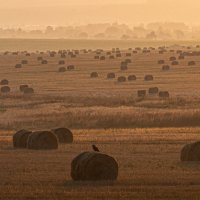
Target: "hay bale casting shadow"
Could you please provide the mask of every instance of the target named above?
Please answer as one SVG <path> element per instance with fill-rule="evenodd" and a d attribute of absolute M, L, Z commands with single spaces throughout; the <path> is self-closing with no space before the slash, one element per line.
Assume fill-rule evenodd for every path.
<path fill-rule="evenodd" d="M 58 149 L 58 140 L 55 134 L 49 131 L 36 131 L 38 132 L 33 132 L 29 137 L 27 143 L 27 147 L 28 149 L 39 150 L 47 150 Z"/>
<path fill-rule="evenodd" d="M 197 142 L 185 145 L 181 151 L 181 158 L 180 156 L 181 161 L 200 161 L 200 141 Z"/>
<path fill-rule="evenodd" d="M 73 180 L 78 181 L 93 181 L 112 180 L 116 180 L 118 175 L 118 165 L 116 161 L 113 157 L 97 152 L 84 152 L 74 158 L 71 164 L 71 176 Z"/>
<path fill-rule="evenodd" d="M 23 130 L 25 129 L 21 130 L 17 132 L 13 135 L 13 144 L 14 148 L 26 148 L 27 146 L 27 141 L 29 136 L 32 132 L 27 130 Z"/>
<path fill-rule="evenodd" d="M 69 129 L 65 128 L 56 128 L 58 129 L 53 129 L 52 131 L 57 137 L 59 142 L 62 143 L 72 143 L 73 141 L 73 135 L 71 131 Z"/>

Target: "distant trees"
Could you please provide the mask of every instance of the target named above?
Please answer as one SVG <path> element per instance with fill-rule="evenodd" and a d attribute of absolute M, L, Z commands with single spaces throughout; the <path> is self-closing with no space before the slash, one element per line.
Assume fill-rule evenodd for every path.
<path fill-rule="evenodd" d="M 125 24 L 114 23 L 110 24 L 109 23 L 95 24 L 91 24 L 76 26 L 57 26 L 59 27 L 48 26 L 43 30 L 36 29 L 30 30 L 25 30 L 21 28 L 11 29 L 6 29 L 0 28 L 0 38 L 55 38 L 78 39 L 118 39 L 127 40 L 136 39 L 141 40 L 139 39 L 156 40 L 167 40 L 174 39 L 179 40 L 188 39 L 196 39 L 194 40 L 200 39 L 200 26 L 189 27 L 182 23 L 171 23 L 168 22 L 164 23 L 151 23 L 146 25 L 142 24 L 137 26 L 131 27 Z"/>

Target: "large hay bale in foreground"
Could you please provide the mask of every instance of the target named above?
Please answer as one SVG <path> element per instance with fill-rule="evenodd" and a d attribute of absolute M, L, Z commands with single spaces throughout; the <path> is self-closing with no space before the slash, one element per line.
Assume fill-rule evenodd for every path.
<path fill-rule="evenodd" d="M 84 152 L 74 158 L 71 164 L 71 176 L 73 180 L 78 181 L 93 181 L 112 180 L 116 180 L 118 175 L 118 165 L 116 161 L 113 157 L 97 152 Z"/>
<path fill-rule="evenodd" d="M 46 150 L 57 149 L 58 147 L 58 140 L 55 134 L 49 131 L 36 131 L 38 132 L 34 132 L 28 137 L 27 146 L 28 149 L 39 150 Z"/>
<path fill-rule="evenodd" d="M 181 155 L 180 157 L 181 161 L 200 161 L 200 141 L 197 142 L 185 145 L 181 151 Z"/>
<path fill-rule="evenodd" d="M 24 130 L 17 131 L 13 136 L 13 144 L 14 148 L 26 148 L 27 146 L 27 142 L 29 135 L 33 132 L 26 130 L 22 129 Z"/>
<path fill-rule="evenodd" d="M 56 128 L 58 129 L 53 129 L 52 131 L 57 137 L 59 142 L 62 143 L 72 143 L 73 141 L 73 135 L 71 131 L 69 129 L 65 128 Z"/>

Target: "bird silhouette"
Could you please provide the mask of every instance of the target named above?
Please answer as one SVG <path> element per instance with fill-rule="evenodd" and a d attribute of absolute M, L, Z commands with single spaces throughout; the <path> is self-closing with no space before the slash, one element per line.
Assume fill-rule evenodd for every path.
<path fill-rule="evenodd" d="M 97 146 L 93 145 L 92 146 L 93 150 L 97 152 L 100 152 Z"/>

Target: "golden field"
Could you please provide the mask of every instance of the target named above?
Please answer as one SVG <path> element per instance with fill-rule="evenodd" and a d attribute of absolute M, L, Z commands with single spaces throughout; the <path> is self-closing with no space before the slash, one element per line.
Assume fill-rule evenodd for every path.
<path fill-rule="evenodd" d="M 12 146 L 12 137 L 13 131 L 1 131 L 0 154 L 0 167 L 1 171 L 0 176 L 1 181 L 0 186 L 0 199 L 17 199 L 21 200 L 28 199 L 99 199 L 198 199 L 200 194 L 199 187 L 199 183 L 200 167 L 199 163 L 180 163 L 180 151 L 185 144 L 199 139 L 200 128 L 154 128 L 152 129 L 123 129 L 101 130 L 73 130 L 74 134 L 74 143 L 70 145 L 61 145 L 58 150 L 52 151 L 14 150 Z M 102 152 L 107 153 L 115 157 L 119 165 L 119 174 L 117 182 L 75 182 L 71 180 L 70 173 L 70 167 L 71 161 L 75 156 L 81 152 L 90 150 L 93 143 L 97 145 Z"/>
<path fill-rule="evenodd" d="M 200 194 L 199 189 L 199 183 L 200 168 L 199 163 L 180 163 L 180 152 L 183 146 L 187 143 L 199 140 L 200 124 L 200 56 L 185 56 L 184 60 L 178 60 L 176 49 L 188 52 L 199 51 L 197 47 L 190 47 L 173 46 L 168 48 L 166 53 L 159 54 L 157 49 L 147 53 L 140 51 L 130 57 L 125 57 L 126 53 L 133 50 L 122 50 L 122 58 L 109 59 L 105 50 L 101 55 L 106 55 L 106 60 L 94 60 L 95 52 L 83 53 L 81 50 L 75 59 L 68 56 L 64 59 L 57 54 L 52 58 L 47 51 L 42 55 L 38 52 L 32 52 L 30 57 L 21 52 L 17 55 L 0 53 L 0 80 L 9 79 L 10 94 L 0 94 L 0 199 L 20 200 L 39 199 L 120 199 L 198 199 Z M 119 163 L 119 176 L 117 182 L 75 182 L 71 180 L 70 173 L 71 160 L 80 152 L 92 150 L 91 144 L 96 144 L 102 152 L 112 155 Z M 74 143 L 69 145 L 60 145 L 58 150 L 52 151 L 17 150 L 12 147 L 12 135 L 19 129 L 42 130 L 49 130 L 56 127 L 66 127 L 71 128 L 74 134 Z M 147 90 L 151 87 L 158 87 L 160 91 L 169 91 L 170 97 L 166 99 L 160 98 L 156 95 L 148 95 L 144 98 L 137 98 L 137 90 Z M 35 90 L 33 95 L 25 95 L 19 91 L 19 86 L 26 83 Z M 58 72 L 60 65 L 58 65 L 59 60 L 65 60 L 65 66 L 74 65 L 74 70 L 62 73 Z M 137 77 L 137 81 L 116 82 L 119 76 L 133 75 Z M 120 63 L 128 58 L 132 60 L 126 71 L 120 70 Z M 170 71 L 162 71 L 162 65 L 158 65 L 158 61 L 163 59 L 170 67 Z M 171 56 L 176 56 L 180 65 L 172 66 L 169 60 Z M 38 55 L 49 61 L 47 65 L 42 65 L 37 59 Z M 25 59 L 28 60 L 28 64 L 24 65 L 20 68 L 15 68 L 15 65 Z M 106 75 L 110 72 L 114 72 L 117 76 L 112 80 L 108 80 Z M 153 75 L 154 81 L 144 81 L 144 76 L 149 74 Z M 99 78 L 90 78 L 91 72 L 98 72 Z M 195 61 L 196 65 L 188 66 L 188 61 Z"/>
<path fill-rule="evenodd" d="M 60 58 L 58 53 L 54 57 L 50 57 L 48 51 L 41 55 L 35 52 L 28 57 L 23 53 L 16 55 L 9 54 L 0 56 L 0 64 L 1 68 L 0 75 L 1 79 L 8 79 L 11 92 L 5 96 L 1 94 L 0 111 L 1 112 L 0 125 L 0 129 L 40 128 L 62 126 L 66 126 L 70 128 L 98 128 L 157 127 L 159 126 L 164 127 L 199 126 L 200 112 L 199 108 L 200 102 L 199 78 L 200 70 L 200 56 L 187 56 L 182 60 L 178 60 L 178 55 L 175 50 L 180 50 L 188 52 L 200 50 L 199 48 L 193 47 L 189 49 L 185 47 L 175 46 L 167 48 L 167 52 L 163 54 L 159 54 L 157 49 L 147 53 L 140 51 L 130 57 L 124 56 L 128 52 L 132 52 L 132 50 L 121 50 L 122 54 L 121 58 L 111 59 L 106 55 L 106 60 L 94 60 L 95 52 L 83 53 L 81 50 L 79 55 L 75 59 L 68 56 L 64 59 Z M 171 94 L 169 99 L 161 99 L 157 96 L 152 96 L 148 95 L 143 99 L 137 98 L 137 90 L 147 90 L 151 87 L 158 87 L 160 91 L 167 91 Z M 19 86 L 22 84 L 27 84 L 35 90 L 35 95 L 27 96 L 19 92 Z M 71 71 L 67 71 L 63 73 L 58 72 L 60 65 L 58 65 L 59 60 L 65 61 L 65 67 L 69 65 L 74 65 L 75 69 Z M 136 75 L 137 81 L 127 81 L 124 83 L 118 83 L 116 79 L 120 76 L 128 77 L 128 75 Z M 128 70 L 124 71 L 120 70 L 120 63 L 128 58 L 132 60 L 132 63 L 128 64 Z M 163 59 L 170 67 L 170 71 L 162 71 L 162 65 L 158 65 L 158 61 Z M 171 66 L 170 56 L 175 56 L 180 65 Z M 21 62 L 24 59 L 28 60 L 28 64 L 21 67 L 23 68 L 15 68 L 16 64 Z M 112 80 L 108 80 L 106 75 L 110 72 L 115 72 L 116 78 Z M 36 59 L 39 56 L 48 61 L 48 65 L 43 65 Z M 144 81 L 144 76 L 149 74 L 154 76 L 154 81 Z M 99 78 L 90 78 L 91 72 L 98 72 Z M 192 66 L 188 66 L 188 61 L 195 61 L 196 65 Z M 107 51 L 106 50 L 100 55 L 105 55 Z M 173 48 L 174 52 L 170 52 Z"/>

